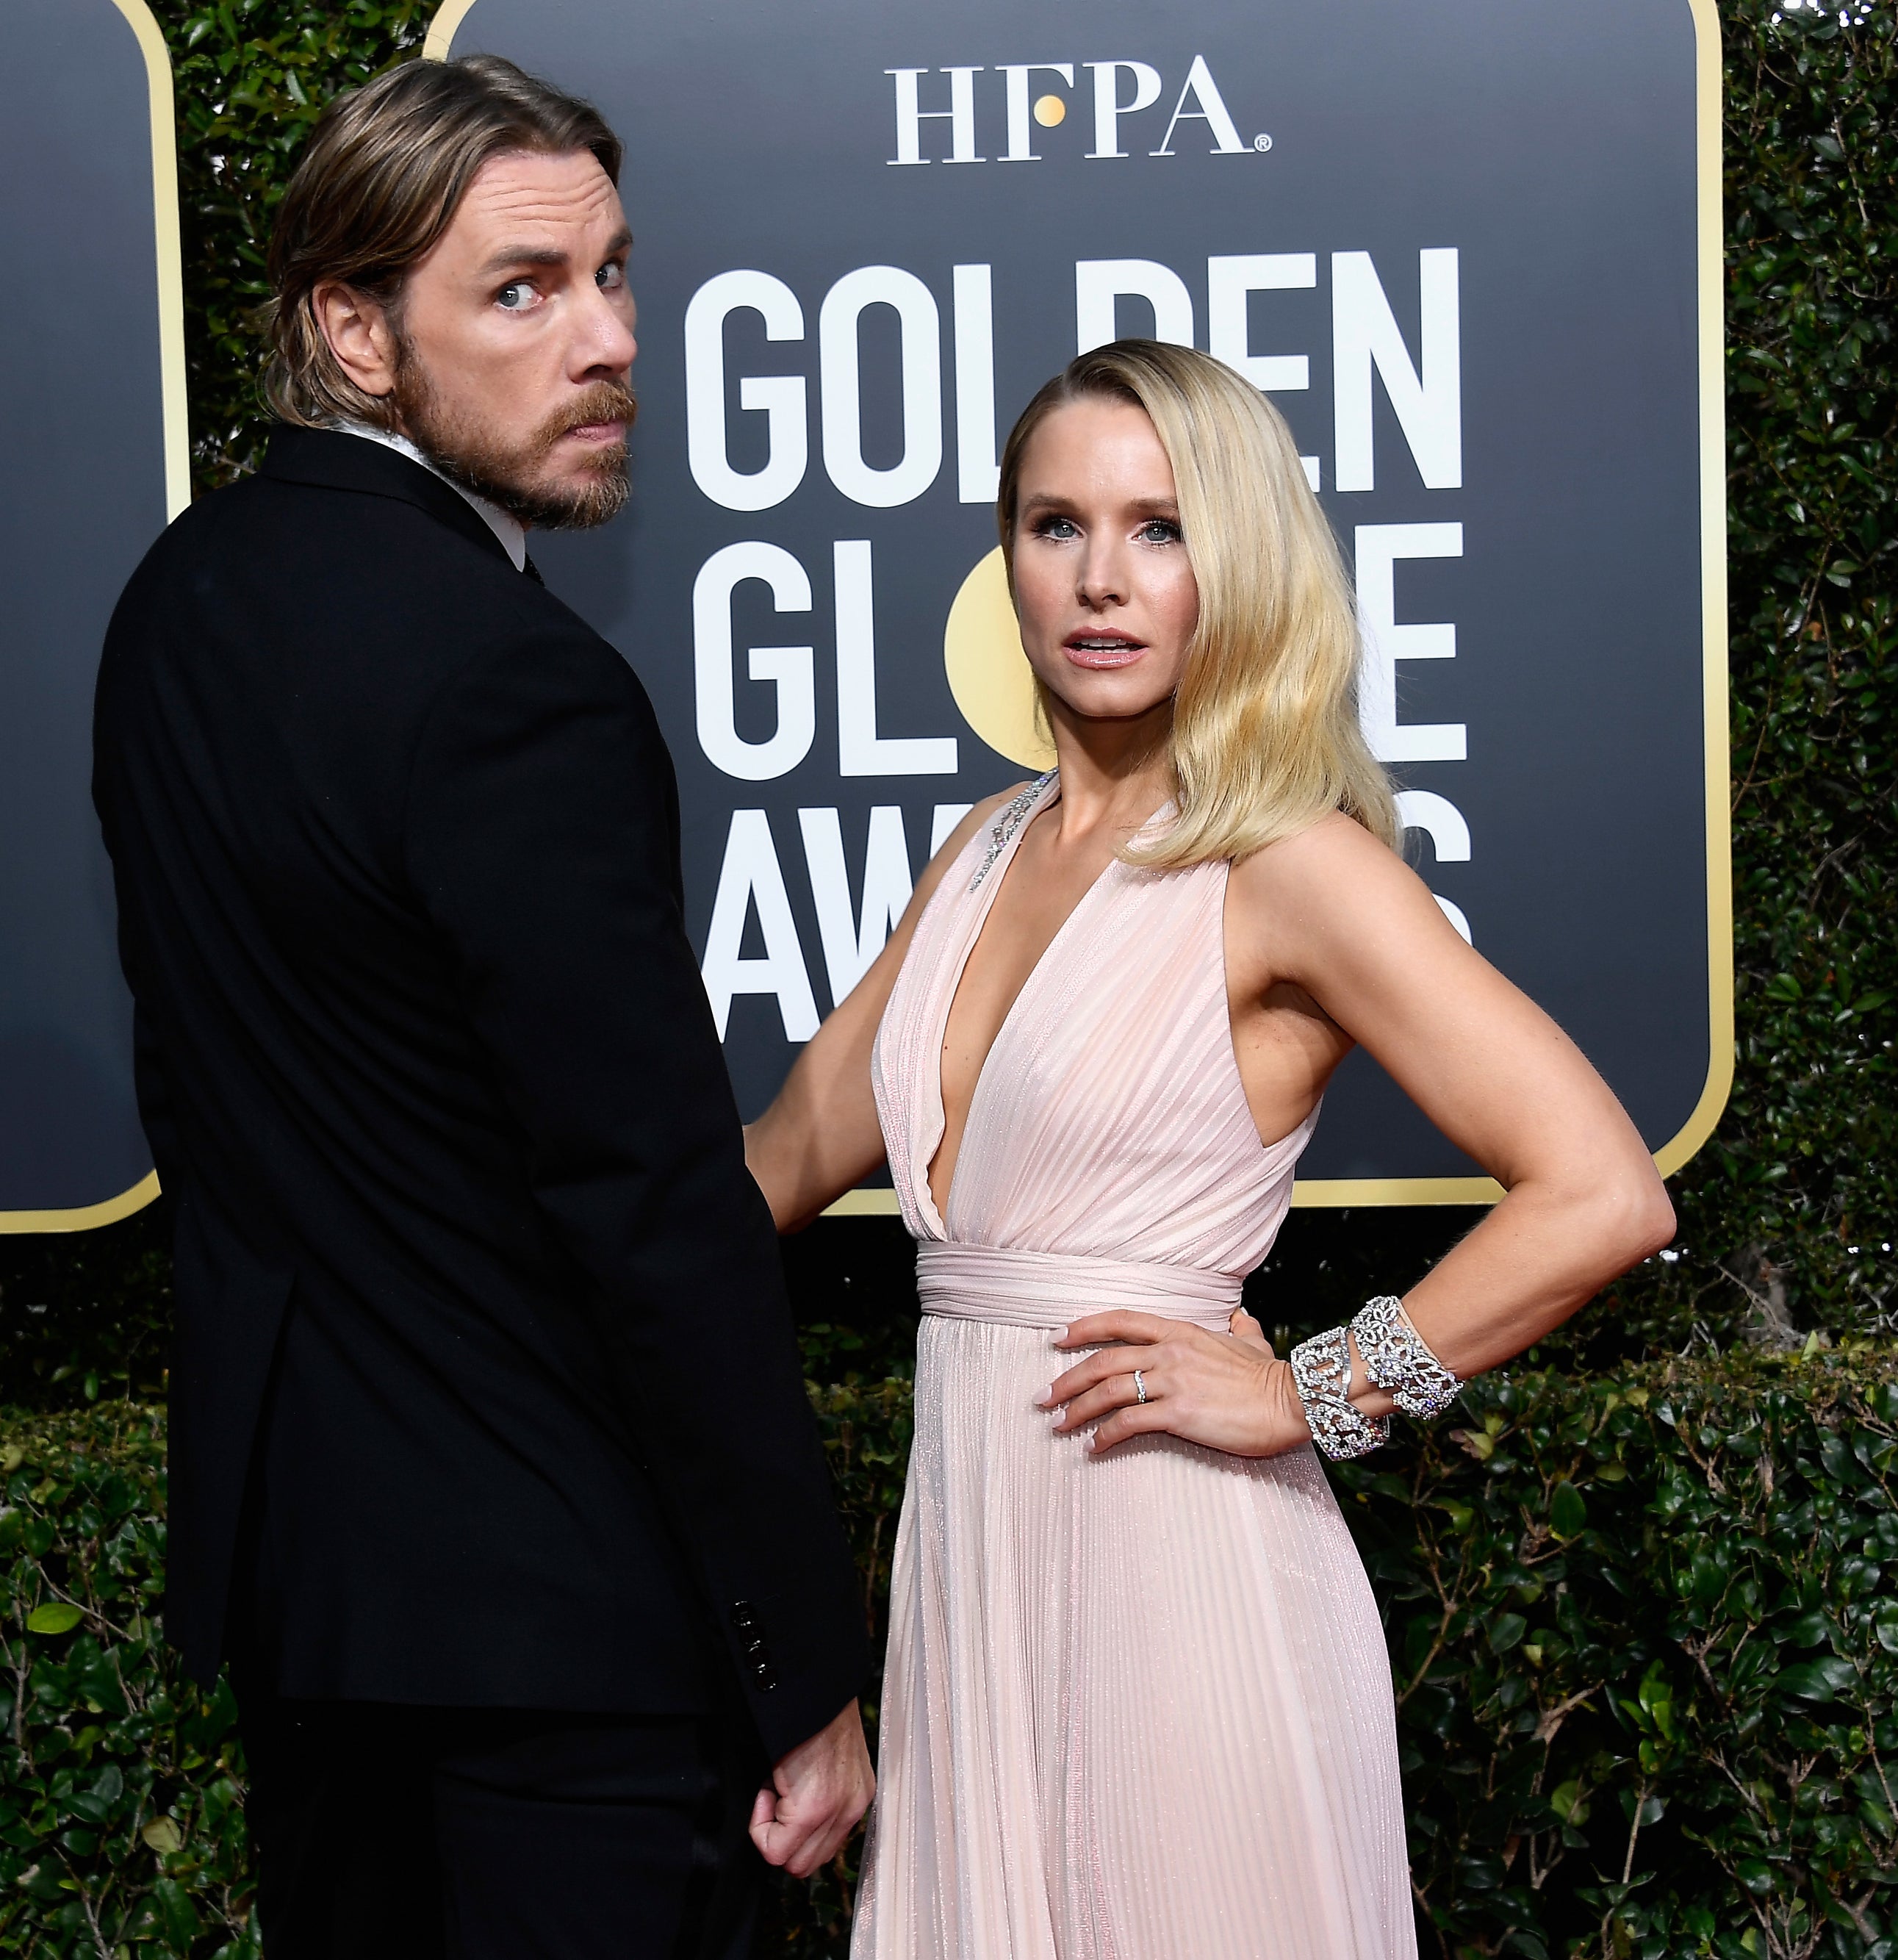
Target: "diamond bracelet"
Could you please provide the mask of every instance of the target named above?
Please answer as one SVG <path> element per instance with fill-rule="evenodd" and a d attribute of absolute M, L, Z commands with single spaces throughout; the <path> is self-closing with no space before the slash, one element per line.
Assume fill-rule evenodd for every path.
<path fill-rule="evenodd" d="M 1351 1368 L 1348 1328 L 1340 1326 L 1308 1339 L 1293 1348 L 1289 1358 L 1294 1379 L 1315 1441 L 1327 1456 L 1340 1460 L 1365 1455 L 1388 1440 L 1390 1429 L 1388 1418 L 1365 1418 L 1347 1398 Z"/>
<path fill-rule="evenodd" d="M 1461 1389 L 1458 1379 L 1440 1362 L 1415 1329 L 1397 1297 L 1385 1296 L 1370 1300 L 1353 1319 L 1350 1328 L 1372 1382 L 1390 1393 L 1400 1411 L 1416 1419 L 1424 1420 L 1435 1417 L 1453 1405 Z"/>

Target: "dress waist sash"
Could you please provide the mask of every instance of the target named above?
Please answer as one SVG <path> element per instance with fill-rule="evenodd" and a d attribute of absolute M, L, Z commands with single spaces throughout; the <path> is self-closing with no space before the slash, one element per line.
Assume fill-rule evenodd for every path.
<path fill-rule="evenodd" d="M 924 1312 L 1001 1324 L 1048 1328 L 1062 1327 L 1088 1314 L 1114 1309 L 1132 1309 L 1191 1322 L 1216 1332 L 1227 1332 L 1231 1314 L 1240 1304 L 1241 1281 L 1235 1276 L 1181 1265 L 1051 1254 L 927 1239 L 918 1244 L 917 1273 L 920 1304 Z"/>

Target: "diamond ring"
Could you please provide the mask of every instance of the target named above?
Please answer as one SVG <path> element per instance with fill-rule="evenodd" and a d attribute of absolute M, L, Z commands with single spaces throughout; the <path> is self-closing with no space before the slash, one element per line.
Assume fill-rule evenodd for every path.
<path fill-rule="evenodd" d="M 1144 1405 L 1149 1398 L 1144 1382 L 1143 1370 L 1137 1369 L 1132 1373 L 1138 1403 Z"/>

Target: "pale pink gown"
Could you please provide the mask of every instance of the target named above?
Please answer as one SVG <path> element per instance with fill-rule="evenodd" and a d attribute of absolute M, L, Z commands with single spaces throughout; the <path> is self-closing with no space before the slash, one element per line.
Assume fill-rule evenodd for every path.
<path fill-rule="evenodd" d="M 943 1131 L 939 1062 L 950 1001 L 1023 828 L 1059 795 L 1051 777 L 968 845 L 927 907 L 880 1026 L 873 1077 L 895 1183 L 917 1252 L 921 1302 L 914 1452 L 896 1548 L 876 1803 L 852 1943 L 853 1960 L 1395 1960 L 1415 1953 L 1389 1666 L 1367 1578 L 1311 1449 L 1255 1462 L 1156 1435 L 1093 1460 L 1034 1405 L 1065 1359 L 1051 1332 L 1089 1310 L 1128 1305 L 1225 1332 L 1244 1276 L 1264 1258 L 1287 1211 L 1294 1167 L 1314 1123 L 1263 1147 L 1241 1088 L 1231 1039 L 1223 961 L 1224 864 L 1156 875 L 1112 864 L 1063 927 L 1009 1013 L 977 1083 L 943 1218 L 926 1176 Z"/>

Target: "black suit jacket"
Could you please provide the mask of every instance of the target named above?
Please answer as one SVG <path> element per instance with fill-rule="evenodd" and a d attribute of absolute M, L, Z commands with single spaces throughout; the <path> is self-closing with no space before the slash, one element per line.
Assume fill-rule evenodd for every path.
<path fill-rule="evenodd" d="M 128 585 L 110 628 L 97 698 L 94 794 L 116 873 L 122 959 L 137 1004 L 140 1105 L 177 1221 L 167 1629 L 201 1678 L 215 1668 L 237 1589 L 283 1694 L 417 1703 L 685 1713 L 720 1689 L 706 1655 L 722 1653 L 774 1755 L 822 1726 L 860 1688 L 866 1660 L 860 1612 L 801 1377 L 770 1217 L 745 1168 L 733 1099 L 682 918 L 676 782 L 646 694 L 615 650 L 509 560 L 467 502 L 415 462 L 348 434 L 281 429 L 260 476 L 198 502 L 157 542 Z"/>

